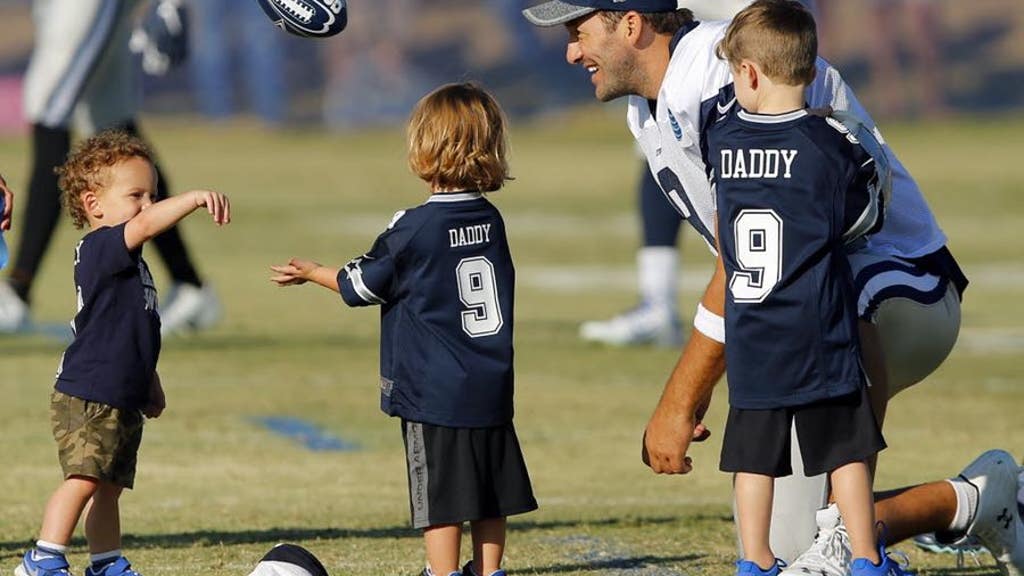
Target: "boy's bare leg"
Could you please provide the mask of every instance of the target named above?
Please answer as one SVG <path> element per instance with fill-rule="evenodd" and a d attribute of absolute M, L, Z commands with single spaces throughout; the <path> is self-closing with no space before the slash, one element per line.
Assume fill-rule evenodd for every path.
<path fill-rule="evenodd" d="M 867 463 L 861 461 L 847 464 L 835 469 L 830 475 L 833 492 L 849 536 L 854 558 L 866 558 L 876 565 L 880 563 L 880 557 L 876 548 L 874 507 L 871 486 L 871 478 Z"/>
<path fill-rule="evenodd" d="M 774 478 L 768 476 L 741 472 L 735 475 L 735 493 L 740 537 L 744 560 L 753 562 L 763 569 L 770 569 L 775 564 L 775 556 L 769 544 L 769 533 L 773 498 Z"/>
<path fill-rule="evenodd" d="M 487 576 L 500 569 L 506 538 L 506 518 L 502 517 L 471 522 L 473 546 L 473 568 L 478 576 Z"/>
<path fill-rule="evenodd" d="M 92 503 L 86 516 L 85 525 L 86 537 L 91 554 L 100 554 L 120 549 L 121 545 L 121 537 L 119 517 L 119 498 L 123 489 L 119 486 L 106 482 L 100 482 L 98 488 L 92 498 Z"/>
<path fill-rule="evenodd" d="M 39 539 L 43 541 L 64 545 L 69 543 L 79 519 L 86 504 L 97 490 L 98 482 L 94 479 L 77 476 L 73 476 L 66 479 L 57 489 L 48 502 L 44 513 L 44 517 Z"/>
<path fill-rule="evenodd" d="M 436 576 L 446 576 L 451 573 L 459 571 L 459 551 L 461 542 L 462 524 L 449 524 L 428 527 L 424 531 L 424 538 L 427 556 L 427 561 L 430 568 Z"/>

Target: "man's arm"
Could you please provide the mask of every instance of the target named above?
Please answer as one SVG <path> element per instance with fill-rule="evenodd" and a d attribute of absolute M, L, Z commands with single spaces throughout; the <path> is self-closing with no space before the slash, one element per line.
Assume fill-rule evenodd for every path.
<path fill-rule="evenodd" d="M 725 372 L 724 344 L 694 329 L 664 388 L 662 395 L 645 431 L 643 453 L 644 461 L 655 473 L 684 474 L 692 471 L 692 460 L 686 455 L 691 441 L 707 438 L 707 431 L 701 421 L 709 403 L 714 386 Z M 714 274 L 700 303 L 710 312 L 721 317 L 724 312 L 725 271 L 719 255 Z"/>

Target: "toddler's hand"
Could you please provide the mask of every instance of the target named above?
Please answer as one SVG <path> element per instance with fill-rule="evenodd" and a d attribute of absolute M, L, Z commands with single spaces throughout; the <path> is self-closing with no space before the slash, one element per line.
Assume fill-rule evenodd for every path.
<path fill-rule="evenodd" d="M 300 285 L 308 281 L 311 273 L 322 266 L 318 263 L 312 261 L 293 258 L 285 265 L 270 266 L 271 270 L 279 275 L 271 277 L 271 280 L 280 286 Z"/>
<path fill-rule="evenodd" d="M 0 231 L 5 231 L 10 229 L 11 225 L 11 219 L 13 211 L 13 194 L 8 187 L 3 177 L 0 175 L 0 194 L 3 198 L 3 210 L 0 214 Z"/>
<path fill-rule="evenodd" d="M 148 418 L 158 418 L 166 408 L 166 399 L 159 376 L 155 373 L 151 383 L 150 396 L 148 403 L 142 410 L 143 414 Z"/>
<path fill-rule="evenodd" d="M 192 192 L 197 207 L 206 207 L 209 214 L 213 215 L 213 221 L 218 225 L 222 225 L 230 223 L 230 204 L 227 196 L 216 192 L 205 190 L 196 190 Z"/>

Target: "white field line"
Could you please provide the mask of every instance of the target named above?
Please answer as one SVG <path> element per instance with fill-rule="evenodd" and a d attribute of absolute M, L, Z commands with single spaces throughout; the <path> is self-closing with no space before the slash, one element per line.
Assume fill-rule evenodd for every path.
<path fill-rule="evenodd" d="M 591 571 L 610 576 L 683 576 L 683 573 L 655 563 L 657 552 L 653 550 L 646 553 L 628 549 L 603 539 L 588 535 L 575 535 L 562 537 L 554 537 L 549 539 L 564 550 L 572 564 L 580 564 L 579 571 Z"/>

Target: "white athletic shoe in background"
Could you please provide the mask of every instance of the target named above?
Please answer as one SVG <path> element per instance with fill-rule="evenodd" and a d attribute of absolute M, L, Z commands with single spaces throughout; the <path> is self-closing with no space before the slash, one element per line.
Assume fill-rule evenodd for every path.
<path fill-rule="evenodd" d="M 848 534 L 840 516 L 838 506 L 834 503 L 816 512 L 817 533 L 811 547 L 802 554 L 783 570 L 782 576 L 849 576 L 852 562 L 852 550 Z"/>
<path fill-rule="evenodd" d="M 206 329 L 215 324 L 221 318 L 221 303 L 213 290 L 208 283 L 202 287 L 186 284 L 177 283 L 172 286 L 165 304 L 160 308 L 161 326 L 161 334 L 166 336 L 172 334 Z"/>
<path fill-rule="evenodd" d="M 956 565 L 958 569 L 963 569 L 966 564 L 966 557 L 970 556 L 976 566 L 981 566 L 978 554 L 983 554 L 987 551 L 975 537 L 969 537 L 958 544 L 942 543 L 933 532 L 914 537 L 913 542 L 917 547 L 925 551 L 938 554 L 948 554 L 956 556 Z"/>
<path fill-rule="evenodd" d="M 984 453 L 962 471 L 959 476 L 979 489 L 978 509 L 964 536 L 951 543 L 960 544 L 973 536 L 993 555 L 1002 574 L 1009 576 L 1021 576 L 1024 572 L 1024 529 L 1017 503 L 1018 483 L 1020 468 L 1011 454 L 1002 450 L 991 450 Z"/>
<path fill-rule="evenodd" d="M 22 332 L 28 329 L 29 325 L 29 310 L 27 304 L 16 294 L 7 281 L 0 281 L 0 333 L 15 333 Z"/>
<path fill-rule="evenodd" d="M 638 307 L 605 321 L 585 321 L 580 328 L 580 336 L 583 340 L 617 346 L 633 346 L 650 345 L 677 348 L 683 344 L 682 326 L 676 313 L 665 308 L 651 306 L 642 304 Z"/>

